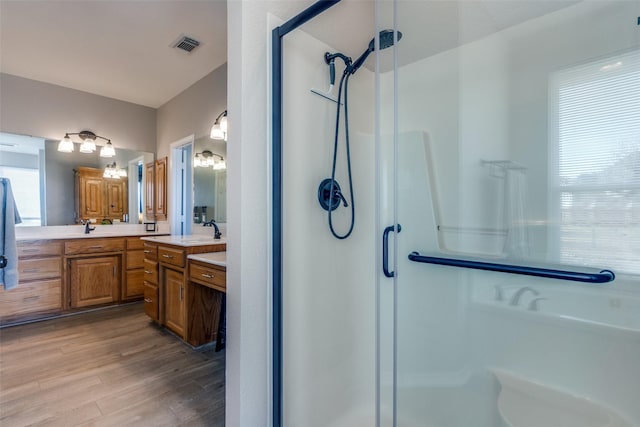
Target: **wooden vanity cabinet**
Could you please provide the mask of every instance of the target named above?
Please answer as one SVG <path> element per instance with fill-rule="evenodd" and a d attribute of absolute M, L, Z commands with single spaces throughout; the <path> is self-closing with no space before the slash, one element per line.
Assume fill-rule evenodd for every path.
<path fill-rule="evenodd" d="M 5 324 L 13 321 L 37 318 L 58 313 L 62 310 L 62 278 L 63 272 L 62 265 L 62 243 L 58 241 L 20 241 L 17 245 L 19 283 L 17 287 L 11 290 L 0 289 L 0 323 Z"/>
<path fill-rule="evenodd" d="M 209 332 L 201 333 L 192 329 L 199 329 L 199 323 L 190 323 L 189 304 L 193 299 L 190 295 L 191 289 L 188 285 L 189 281 L 189 272 L 187 266 L 187 254 L 221 251 L 226 250 L 226 245 L 218 244 L 195 246 L 183 246 L 160 243 L 154 246 L 149 242 L 145 242 L 145 257 L 144 261 L 145 275 L 144 287 L 145 291 L 145 312 L 149 317 L 172 331 L 180 337 L 193 345 L 199 345 L 211 341 Z M 189 339 L 190 335 L 199 336 L 194 340 Z M 202 294 L 194 294 L 196 299 L 201 298 Z"/>
<path fill-rule="evenodd" d="M 67 311 L 78 311 L 95 306 L 114 304 L 144 299 L 146 313 L 159 322 L 158 274 L 157 246 L 144 242 L 138 237 L 88 237 L 71 239 L 17 241 L 19 284 L 15 289 L 7 291 L 0 287 L 0 325 L 7 325 L 28 320 L 54 317 Z"/>
<path fill-rule="evenodd" d="M 146 186 L 145 193 L 146 197 L 145 208 L 145 215 L 148 220 L 156 221 L 167 219 L 167 170 L 168 157 L 164 157 L 153 162 L 145 164 L 145 176 Z"/>

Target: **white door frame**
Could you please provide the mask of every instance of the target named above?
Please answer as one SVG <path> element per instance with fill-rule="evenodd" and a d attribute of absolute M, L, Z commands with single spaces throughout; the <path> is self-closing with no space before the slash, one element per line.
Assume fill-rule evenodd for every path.
<path fill-rule="evenodd" d="M 182 235 L 187 235 L 191 234 L 191 228 L 193 208 L 194 191 L 193 186 L 193 154 L 195 135 L 193 134 L 170 144 L 169 169 L 170 182 L 168 187 L 170 204 L 169 217 L 171 228 L 171 234 Z"/>

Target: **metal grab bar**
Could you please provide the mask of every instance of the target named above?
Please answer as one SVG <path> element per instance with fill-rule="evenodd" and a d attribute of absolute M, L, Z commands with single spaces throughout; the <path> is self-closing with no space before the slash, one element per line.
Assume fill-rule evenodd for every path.
<path fill-rule="evenodd" d="M 588 273 L 558 270 L 533 267 L 502 264 L 467 260 L 426 256 L 421 255 L 417 252 L 413 252 L 408 255 L 409 260 L 416 262 L 458 267 L 477 269 L 515 274 L 535 276 L 549 278 L 575 281 L 591 283 L 605 283 L 613 281 L 616 278 L 614 272 L 609 270 L 601 270 L 600 273 Z"/>

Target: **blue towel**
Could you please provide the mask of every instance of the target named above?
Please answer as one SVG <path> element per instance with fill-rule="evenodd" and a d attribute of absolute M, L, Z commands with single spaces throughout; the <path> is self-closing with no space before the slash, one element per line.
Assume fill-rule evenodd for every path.
<path fill-rule="evenodd" d="M 4 284 L 5 290 L 15 288 L 18 284 L 17 252 L 15 230 L 15 224 L 21 223 L 21 219 L 16 206 L 11 187 L 10 179 L 4 178 L 0 178 L 0 202 L 2 210 L 0 213 L 0 241 L 2 253 L 7 259 L 7 264 L 5 268 L 0 270 L 0 286 Z"/>

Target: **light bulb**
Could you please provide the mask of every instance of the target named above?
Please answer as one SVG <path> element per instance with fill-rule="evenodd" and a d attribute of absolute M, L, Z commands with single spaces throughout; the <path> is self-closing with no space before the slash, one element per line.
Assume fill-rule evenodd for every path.
<path fill-rule="evenodd" d="M 68 135 L 64 135 L 66 136 L 64 138 L 60 140 L 58 147 L 58 151 L 62 152 L 69 153 L 74 151 L 74 147 L 73 143 Z"/>

